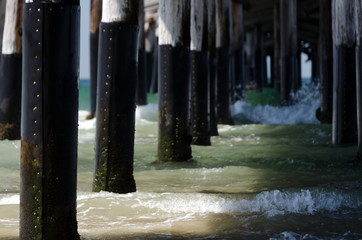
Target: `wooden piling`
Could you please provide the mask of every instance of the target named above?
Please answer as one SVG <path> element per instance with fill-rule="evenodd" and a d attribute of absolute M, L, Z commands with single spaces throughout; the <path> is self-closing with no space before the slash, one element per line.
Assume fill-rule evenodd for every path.
<path fill-rule="evenodd" d="M 357 160 L 360 161 L 362 160 L 362 1 L 360 0 L 355 0 L 355 11 L 356 33 L 356 87 L 357 109 L 357 119 L 358 139 L 358 149 Z"/>
<path fill-rule="evenodd" d="M 355 6 L 354 1 L 334 0 L 332 2 L 332 23 L 333 45 L 333 97 L 333 109 L 332 132 L 332 141 L 334 144 L 353 143 L 357 143 L 357 117 L 356 94 L 356 80 L 355 51 L 356 41 L 355 18 Z"/>
<path fill-rule="evenodd" d="M 207 5 L 206 0 L 191 0 L 191 43 L 190 64 L 191 72 L 190 70 L 191 87 L 190 85 L 191 93 L 191 114 L 190 118 L 191 122 L 191 126 L 192 144 L 199 145 L 211 145 L 209 130 L 208 102 L 209 98 L 208 92 L 209 88 L 209 83 L 208 74 L 209 70 L 208 66 L 209 62 L 208 43 L 207 22 L 208 24 L 207 9 Z"/>
<path fill-rule="evenodd" d="M 22 30 L 21 24 L 22 22 L 22 1 L 18 0 L 8 0 L 6 4 L 6 13 L 2 49 L 0 63 L 0 140 L 8 139 L 11 140 L 15 140 L 20 139 L 21 105 L 21 93 L 22 59 L 22 36 L 21 38 Z"/>
<path fill-rule="evenodd" d="M 145 48 L 145 31 L 144 29 L 145 21 L 144 0 L 138 0 L 140 1 L 139 6 L 139 25 L 140 27 L 138 41 L 138 69 L 136 81 L 136 105 L 142 106 L 143 105 L 147 105 L 147 60 Z"/>
<path fill-rule="evenodd" d="M 291 102 L 290 94 L 296 90 L 297 82 L 298 81 L 297 74 L 297 33 L 297 0 L 280 0 L 280 62 L 280 69 L 281 91 L 281 100 L 282 104 L 290 104 Z"/>
<path fill-rule="evenodd" d="M 231 104 L 231 77 L 230 73 L 231 65 L 230 67 L 231 51 L 231 25 L 232 21 L 231 14 L 231 0 L 216 0 L 216 37 L 217 59 L 217 115 L 218 123 L 223 124 L 234 124 L 231 114 L 230 110 Z"/>
<path fill-rule="evenodd" d="M 23 10 L 23 72 L 21 138 L 21 161 L 20 172 L 21 180 L 20 203 L 20 240 L 26 240 L 30 239 L 39 240 L 49 239 L 56 240 L 78 240 L 76 212 L 77 152 L 78 99 L 79 64 L 80 11 L 79 0 L 54 2 L 50 1 L 36 1 L 26 0 Z"/>
<path fill-rule="evenodd" d="M 91 10 L 90 33 L 90 113 L 87 117 L 87 119 L 91 119 L 95 117 L 96 111 L 97 89 L 97 81 L 98 59 L 98 55 L 99 33 L 99 25 L 101 20 L 102 14 L 102 0 L 91 0 Z"/>
<path fill-rule="evenodd" d="M 277 93 L 280 93 L 280 87 L 281 89 L 280 80 L 280 69 L 281 71 L 280 62 L 280 35 L 281 37 L 280 30 L 280 0 L 274 0 L 273 13 L 273 41 L 274 45 L 273 48 L 274 52 L 273 57 L 273 76 L 274 88 Z"/>
<path fill-rule="evenodd" d="M 188 118 L 189 66 L 190 24 L 190 0 L 160 0 L 159 17 L 159 61 L 158 65 L 159 87 L 159 110 L 158 147 L 158 162 L 168 162 L 185 161 L 192 158 L 191 151 L 191 136 L 188 132 Z"/>
<path fill-rule="evenodd" d="M 235 91 L 236 99 L 234 100 L 238 100 L 243 97 L 242 92 L 243 94 L 244 84 L 244 32 L 243 11 L 243 7 L 241 3 L 233 1 L 235 2 L 232 2 L 233 20 L 233 55 L 234 59 L 235 87 Z"/>
<path fill-rule="evenodd" d="M 320 8 L 319 18 L 320 23 L 319 28 L 320 29 L 319 40 L 320 53 L 319 55 L 320 77 L 321 99 L 320 97 L 321 104 L 319 110 L 319 120 L 323 123 L 332 123 L 332 119 L 333 83 L 333 53 L 332 30 L 332 20 L 331 13 L 332 15 L 331 0 L 319 0 Z"/>
<path fill-rule="evenodd" d="M 111 0 L 107 1 L 103 1 L 102 10 L 102 18 L 100 26 L 99 45 L 97 108 L 96 147 L 96 165 L 93 188 L 94 192 L 103 190 L 118 193 L 127 193 L 136 191 L 136 186 L 133 174 L 134 150 L 135 114 L 135 99 L 136 77 L 137 72 L 138 36 L 139 27 L 138 23 L 139 7 L 139 1 L 127 0 Z"/>
<path fill-rule="evenodd" d="M 263 31 L 262 26 L 263 25 L 259 24 L 254 27 L 254 32 L 255 46 L 254 51 L 255 49 L 254 56 L 254 78 L 256 85 L 255 87 L 256 91 L 262 91 L 264 84 L 266 80 L 264 74 L 265 76 L 266 65 L 266 61 L 263 46 L 264 39 L 263 38 Z"/>
<path fill-rule="evenodd" d="M 147 88 L 148 92 L 153 93 L 157 93 L 158 81 L 157 75 L 158 67 L 158 39 L 156 35 L 157 22 L 153 19 L 150 19 L 147 23 L 147 29 L 145 33 L 145 49 L 147 57 L 146 61 L 147 63 Z"/>
<path fill-rule="evenodd" d="M 208 38 L 209 60 L 209 127 L 211 136 L 218 136 L 217 118 L 216 113 L 216 88 L 217 90 L 216 83 L 217 85 L 216 78 L 216 59 L 217 55 L 216 50 L 216 17 L 215 0 L 207 0 L 208 14 Z"/>

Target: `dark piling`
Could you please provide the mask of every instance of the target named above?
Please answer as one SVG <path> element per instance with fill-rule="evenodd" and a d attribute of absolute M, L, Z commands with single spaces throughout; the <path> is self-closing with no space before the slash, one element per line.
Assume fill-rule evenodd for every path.
<path fill-rule="evenodd" d="M 22 38 L 22 1 L 18 0 L 14 2 L 9 1 L 6 7 L 10 13 L 15 11 L 16 14 L 7 16 L 5 22 L 5 30 L 6 34 L 11 34 L 15 36 L 13 40 L 9 44 L 12 46 L 5 46 L 6 48 L 2 49 L 2 53 L 0 57 L 0 140 L 8 139 L 9 140 L 16 140 L 20 139 L 21 106 L 21 88 L 22 66 L 22 44 L 21 46 Z M 6 42 L 8 37 L 9 36 L 4 36 Z M 15 25 L 9 23 L 15 21 Z M 10 25 L 15 27 L 10 29 Z"/>
<path fill-rule="evenodd" d="M 173 1 L 165 0 L 161 0 L 160 2 L 159 53 L 158 71 L 159 81 L 159 110 L 158 147 L 158 162 L 169 162 L 186 161 L 192 158 L 191 151 L 191 136 L 188 130 L 188 115 L 189 107 L 188 102 L 190 67 L 189 69 L 190 55 L 190 0 L 177 0 Z"/>
<path fill-rule="evenodd" d="M 216 76 L 216 60 L 217 56 L 216 45 L 216 17 L 215 0 L 207 1 L 208 13 L 208 38 L 209 60 L 209 127 L 211 136 L 218 136 L 217 118 L 216 113 L 216 96 L 217 88 L 216 83 L 217 85 Z"/>
<path fill-rule="evenodd" d="M 320 115 L 319 120 L 323 123 L 332 123 L 332 119 L 333 83 L 333 53 L 332 30 L 332 15 L 331 0 L 319 0 L 320 8 L 320 14 L 319 12 L 320 20 L 320 28 L 319 41 L 320 53 L 319 57 L 320 75 L 321 98 Z"/>
<path fill-rule="evenodd" d="M 332 140 L 334 144 L 357 143 L 357 116 L 356 93 L 356 48 L 355 11 L 354 7 L 355 7 L 354 1 L 346 1 L 332 0 L 332 22 L 333 44 L 333 80 L 333 111 L 332 134 Z"/>
<path fill-rule="evenodd" d="M 231 14 L 231 1 L 227 0 L 216 0 L 216 37 L 217 59 L 217 122 L 220 124 L 234 124 L 231 114 L 230 110 L 231 102 L 231 97 L 233 93 L 231 91 L 231 76 L 230 72 L 231 68 L 231 33 L 232 29 L 231 25 L 232 21 Z"/>
<path fill-rule="evenodd" d="M 291 104 L 291 99 L 290 94 L 296 90 L 298 80 L 297 71 L 298 66 L 297 63 L 297 22 L 297 0 L 279 0 L 280 2 L 280 65 L 281 96 L 281 100 L 282 104 Z"/>
<path fill-rule="evenodd" d="M 357 113 L 358 145 L 358 149 L 357 160 L 360 161 L 362 160 L 362 1 L 360 0 L 356 0 L 355 3 L 355 10 L 356 32 L 356 87 L 357 109 Z"/>
<path fill-rule="evenodd" d="M 20 206 L 20 240 L 26 240 L 30 239 L 41 240 L 47 239 L 58 240 L 80 240 L 77 231 L 76 206 L 77 142 L 78 107 L 79 54 L 80 14 L 79 1 L 64 1 L 56 4 L 50 1 L 35 1 L 31 3 L 25 3 L 23 15 L 23 72 L 21 150 L 21 165 L 20 169 L 21 179 Z"/>
<path fill-rule="evenodd" d="M 95 155 L 96 164 L 93 188 L 94 192 L 103 190 L 118 193 L 127 193 L 136 191 L 136 186 L 133 174 L 134 150 L 135 116 L 135 96 L 137 68 L 138 40 L 138 35 L 139 27 L 138 23 L 139 1 L 130 1 L 124 0 L 125 7 L 123 14 L 118 13 L 122 18 L 115 20 L 109 16 L 104 16 L 104 10 L 100 26 L 99 45 L 98 78 L 97 117 Z M 107 2 L 103 1 L 103 9 L 113 7 L 112 1 Z"/>
<path fill-rule="evenodd" d="M 102 14 L 102 0 L 91 0 L 91 10 L 90 33 L 90 113 L 87 117 L 87 119 L 91 119 L 95 117 L 96 111 L 97 89 L 97 80 L 98 58 L 99 33 L 99 25 L 101 20 Z"/>
<path fill-rule="evenodd" d="M 209 70 L 208 66 L 209 62 L 207 26 L 208 21 L 207 14 L 207 6 L 205 2 L 196 0 L 191 0 L 191 52 L 190 59 L 191 69 L 190 74 L 191 84 L 190 88 L 191 98 L 190 104 L 191 114 L 190 118 L 191 122 L 191 126 L 192 144 L 206 146 L 211 145 L 209 130 L 209 118 L 208 114 L 209 98 L 208 92 L 209 90 L 209 81 L 208 74 Z"/>
<path fill-rule="evenodd" d="M 140 27 L 138 41 L 139 41 L 138 46 L 138 69 L 136 81 L 136 105 L 140 106 L 145 105 L 147 105 L 147 81 L 148 83 L 147 76 L 148 78 L 147 71 L 147 58 L 145 48 L 145 31 L 144 29 L 145 21 L 144 0 L 139 0 L 139 25 Z"/>

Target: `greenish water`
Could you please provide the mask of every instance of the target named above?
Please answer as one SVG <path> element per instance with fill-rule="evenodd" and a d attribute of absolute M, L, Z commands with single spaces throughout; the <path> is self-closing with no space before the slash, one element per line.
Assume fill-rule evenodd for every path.
<path fill-rule="evenodd" d="M 91 187 L 94 165 L 94 146 L 95 120 L 85 120 L 87 107 L 88 95 L 87 85 L 81 83 L 80 95 L 82 109 L 80 113 L 79 134 L 78 193 L 77 205 L 79 230 L 82 239 L 257 239 L 284 240 L 303 239 L 362 239 L 362 169 L 360 165 L 348 162 L 356 156 L 356 146 L 332 146 L 331 141 L 331 125 L 320 125 L 313 115 L 318 102 L 315 86 L 309 86 L 297 93 L 298 103 L 292 107 L 253 106 L 243 101 L 235 103 L 232 110 L 235 118 L 239 123 L 246 122 L 250 123 L 233 126 L 219 125 L 220 136 L 212 137 L 212 147 L 193 146 L 193 162 L 159 165 L 155 164 L 157 147 L 157 105 L 153 103 L 137 109 L 135 152 L 135 177 L 137 185 L 137 193 L 122 195 L 105 192 L 91 193 Z M 19 141 L 2 141 L 0 145 L 0 239 L 17 239 L 19 222 Z"/>

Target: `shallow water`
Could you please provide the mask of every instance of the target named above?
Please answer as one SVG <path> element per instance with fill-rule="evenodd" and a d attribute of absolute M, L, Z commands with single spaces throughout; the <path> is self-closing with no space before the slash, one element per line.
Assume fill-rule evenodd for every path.
<path fill-rule="evenodd" d="M 193 146 L 194 160 L 186 163 L 158 165 L 153 163 L 156 159 L 157 137 L 157 107 L 154 103 L 137 109 L 135 157 L 135 177 L 137 185 L 137 193 L 123 195 L 105 192 L 91 193 L 91 187 L 94 164 L 94 140 L 95 120 L 85 121 L 86 111 L 80 111 L 79 136 L 78 193 L 77 205 L 79 230 L 82 239 L 268 239 L 362 239 L 362 166 L 347 162 L 354 159 L 356 152 L 356 146 L 331 146 L 331 125 L 320 125 L 312 114 L 319 102 L 315 95 L 316 89 L 306 87 L 304 96 L 298 96 L 299 103 L 294 106 L 286 108 L 251 106 L 244 102 L 234 104 L 233 111 L 236 120 L 258 123 L 233 126 L 219 125 L 220 136 L 212 138 L 212 147 Z M 17 239 L 19 223 L 19 141 L 2 141 L 0 147 L 0 239 Z"/>

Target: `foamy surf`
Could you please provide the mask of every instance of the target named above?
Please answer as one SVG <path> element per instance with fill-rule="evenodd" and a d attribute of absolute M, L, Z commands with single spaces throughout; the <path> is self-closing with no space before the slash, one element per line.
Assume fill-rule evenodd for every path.
<path fill-rule="evenodd" d="M 319 122 L 316 118 L 316 111 L 320 104 L 319 95 L 319 86 L 312 84 L 304 84 L 301 89 L 291 96 L 295 104 L 288 106 L 268 106 L 270 105 L 262 106 L 263 105 L 253 106 L 244 100 L 241 100 L 234 103 L 231 108 L 231 112 L 236 123 L 240 124 L 245 123 L 277 124 L 318 124 Z"/>

